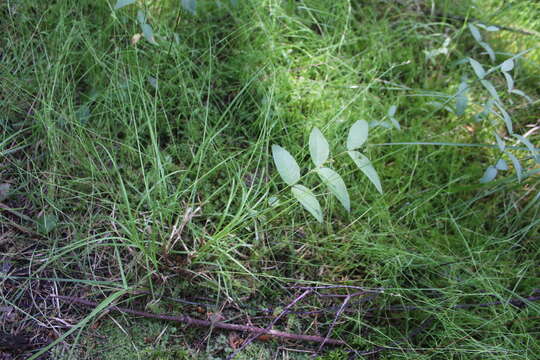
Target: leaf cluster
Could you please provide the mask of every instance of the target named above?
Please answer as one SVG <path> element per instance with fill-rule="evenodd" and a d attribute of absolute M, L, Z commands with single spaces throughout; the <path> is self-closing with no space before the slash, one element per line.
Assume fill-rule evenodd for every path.
<path fill-rule="evenodd" d="M 318 128 L 312 128 L 309 139 L 309 151 L 314 168 L 311 172 L 315 172 L 321 181 L 338 200 L 348 213 L 351 209 L 350 198 L 344 179 L 336 171 L 327 166 L 330 154 L 330 147 L 327 140 Z M 301 176 L 300 167 L 292 155 L 285 149 L 278 145 L 272 145 L 272 151 L 273 159 L 281 179 L 291 187 L 291 192 L 294 198 L 312 215 L 321 223 L 323 220 L 323 214 L 320 204 L 312 190 L 299 183 Z M 366 143 L 369 133 L 369 124 L 364 120 L 360 120 L 351 125 L 346 142 L 346 152 L 359 169 L 364 173 L 380 193 L 383 193 L 379 177 L 370 160 L 358 150 Z M 392 115 L 396 112 L 394 108 Z"/>

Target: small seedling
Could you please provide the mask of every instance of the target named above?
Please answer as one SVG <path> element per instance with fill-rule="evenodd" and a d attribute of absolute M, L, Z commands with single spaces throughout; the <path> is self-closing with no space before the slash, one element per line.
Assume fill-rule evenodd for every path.
<path fill-rule="evenodd" d="M 310 171 L 316 173 L 322 182 L 338 200 L 348 213 L 350 211 L 350 197 L 345 183 L 341 176 L 334 170 L 323 165 L 328 162 L 330 152 L 329 143 L 318 128 L 314 128 L 311 132 L 309 139 L 309 149 L 312 162 L 315 168 Z M 292 155 L 285 149 L 278 145 L 272 145 L 272 151 L 273 159 L 281 179 L 290 186 L 293 197 L 313 216 L 321 223 L 323 219 L 323 213 L 318 200 L 312 191 L 299 183 L 301 176 L 300 167 Z M 358 150 L 364 145 L 368 138 L 369 132 L 369 124 L 362 119 L 353 124 L 349 131 L 346 143 L 347 153 L 356 165 L 369 179 L 380 193 L 383 193 L 379 177 L 370 160 Z M 389 117 L 394 120 L 395 108 L 390 108 Z"/>

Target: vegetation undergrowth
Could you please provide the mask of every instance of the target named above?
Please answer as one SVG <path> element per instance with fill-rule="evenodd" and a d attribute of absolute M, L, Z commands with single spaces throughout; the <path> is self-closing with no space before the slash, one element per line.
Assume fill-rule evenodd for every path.
<path fill-rule="evenodd" d="M 0 4 L 2 38 L 0 42 L 0 293 L 0 332 L 32 337 L 34 354 L 66 359 L 123 358 L 227 358 L 239 344 L 237 337 L 214 329 L 196 329 L 99 311 L 112 303 L 156 313 L 182 312 L 205 318 L 264 326 L 299 294 L 294 285 L 353 285 L 385 292 L 353 303 L 333 324 L 340 299 L 311 295 L 275 326 L 290 332 L 325 335 L 333 325 L 332 337 L 346 341 L 350 346 L 337 349 L 325 345 L 320 358 L 344 359 L 355 352 L 390 347 L 384 358 L 448 358 L 533 359 L 540 351 L 539 302 L 515 306 L 509 300 L 538 295 L 540 279 L 538 149 L 540 80 L 540 6 L 533 1 L 389 1 L 367 2 L 314 0 L 140 1 L 115 9 L 116 1 L 72 0 L 42 2 L 10 0 Z M 382 194 L 346 155 L 328 163 L 338 170 L 349 192 L 350 212 L 316 177 L 302 172 L 302 184 L 311 189 L 324 210 L 319 223 L 293 199 L 274 166 L 271 149 L 276 143 L 293 155 L 302 170 L 310 167 L 309 137 L 315 127 L 326 137 L 332 154 L 341 154 L 351 126 L 361 119 L 370 124 L 369 139 L 362 149 L 379 175 Z M 239 355 L 254 359 L 309 357 L 273 341 L 254 343 Z M 58 301 L 55 294 L 100 300 L 102 308 L 95 312 Z M 484 308 L 455 306 L 501 302 Z M 318 346 L 296 345 L 295 350 L 317 350 Z M 507 76 L 524 95 L 511 92 Z M 506 144 L 502 152 L 494 133 Z M 416 309 L 393 311 L 397 305 Z M 512 68 L 500 65 L 512 58 Z"/>

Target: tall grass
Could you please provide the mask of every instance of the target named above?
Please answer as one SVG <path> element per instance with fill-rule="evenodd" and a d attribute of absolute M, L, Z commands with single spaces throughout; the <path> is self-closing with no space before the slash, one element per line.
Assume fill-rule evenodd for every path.
<path fill-rule="evenodd" d="M 475 123 L 471 118 L 487 99 L 485 92 L 472 90 L 467 116 L 457 116 L 429 104 L 453 97 L 464 75 L 472 77 L 471 68 L 457 64 L 462 58 L 483 56 L 464 23 L 455 16 L 540 30 L 534 3 L 470 2 L 433 1 L 433 16 L 427 2 L 277 1 L 238 1 L 237 7 L 200 1 L 195 17 L 174 2 L 143 1 L 115 11 L 107 2 L 85 0 L 44 3 L 25 1 L 3 3 L 0 102 L 1 183 L 10 183 L 10 191 L 1 202 L 12 211 L 1 210 L 2 259 L 14 259 L 28 270 L 19 290 L 3 290 L 1 299 L 29 319 L 40 315 L 26 312 L 20 299 L 37 278 L 53 279 L 60 292 L 77 292 L 77 286 L 86 286 L 86 295 L 104 296 L 135 289 L 151 292 L 144 302 L 158 302 L 164 295 L 209 298 L 219 307 L 225 301 L 261 306 L 283 304 L 294 293 L 287 287 L 296 283 L 349 284 L 386 289 L 373 305 L 415 305 L 422 309 L 403 313 L 383 312 L 374 322 L 354 312 L 344 314 L 333 333 L 361 350 L 383 345 L 398 347 L 390 358 L 533 358 L 540 350 L 536 321 L 540 308 L 531 303 L 521 310 L 507 303 L 510 298 L 530 295 L 538 288 L 539 272 L 537 174 L 518 184 L 510 173 L 485 186 L 477 182 L 497 154 L 491 147 L 422 145 L 426 142 L 437 144 L 493 144 L 493 131 L 504 132 L 501 122 Z M 343 176 L 351 196 L 351 214 L 346 213 L 331 195 L 318 188 L 326 219 L 321 225 L 282 192 L 285 187 L 272 166 L 270 145 L 282 144 L 304 165 L 309 164 L 307 140 L 312 127 L 318 126 L 333 145 L 341 142 L 356 120 L 380 121 L 395 104 L 402 131 L 372 127 L 368 152 L 383 182 L 383 196 L 345 159 Z M 533 105 L 510 97 L 515 127 L 526 131 L 538 125 L 538 48 L 525 55 L 515 74 L 516 83 L 533 98 Z M 500 57 L 533 47 L 534 37 L 502 30 L 488 38 Z M 316 323 L 300 315 L 284 325 L 298 331 L 329 329 L 331 314 Z M 144 10 L 159 45 L 152 45 L 143 37 L 132 45 L 133 36 L 141 32 L 136 9 Z M 433 324 L 410 341 L 393 346 L 426 318 L 433 318 Z M 455 304 L 498 301 L 504 305 L 475 309 L 455 308 Z M 428 59 L 425 52 L 442 47 L 446 38 L 451 39 L 448 53 Z M 90 349 L 72 350 L 81 358 L 93 356 Z M 280 198 L 277 207 L 268 203 L 271 196 Z M 323 307 L 314 297 L 306 306 Z M 317 186 L 317 178 L 306 178 L 307 185 Z M 221 357 L 223 348 L 206 349 Z M 538 132 L 531 133 L 530 140 L 538 144 Z M 198 336 L 187 331 L 187 340 Z M 3 274 L 0 281 L 14 281 Z M 53 224 L 44 228 L 44 218 Z"/>

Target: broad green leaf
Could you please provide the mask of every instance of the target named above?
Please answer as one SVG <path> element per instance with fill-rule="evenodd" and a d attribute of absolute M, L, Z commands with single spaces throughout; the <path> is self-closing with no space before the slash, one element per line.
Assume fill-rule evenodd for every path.
<path fill-rule="evenodd" d="M 145 12 L 141 10 L 138 10 L 137 13 L 137 19 L 140 25 L 148 23 L 147 22 L 147 18 Z"/>
<path fill-rule="evenodd" d="M 476 26 L 480 27 L 487 31 L 491 32 L 495 32 L 500 30 L 499 27 L 491 25 L 492 26 L 487 26 L 483 24 L 478 23 Z"/>
<path fill-rule="evenodd" d="M 373 121 L 369 123 L 369 127 L 372 128 L 379 126 L 387 129 L 391 129 L 392 128 L 392 124 L 390 122 L 386 121 Z"/>
<path fill-rule="evenodd" d="M 533 102 L 531 98 L 522 91 L 517 89 L 513 89 L 509 92 L 515 94 L 516 94 L 523 97 L 530 103 L 532 103 Z"/>
<path fill-rule="evenodd" d="M 278 206 L 279 204 L 279 199 L 275 196 L 271 196 L 268 200 L 268 202 L 269 206 L 274 207 Z"/>
<path fill-rule="evenodd" d="M 505 160 L 501 158 L 501 159 L 498 160 L 495 166 L 496 169 L 499 170 L 505 171 L 508 170 L 508 166 Z"/>
<path fill-rule="evenodd" d="M 504 152 L 505 148 L 505 144 L 504 140 L 502 140 L 500 136 L 495 132 L 495 135 L 498 147 L 501 152 Z"/>
<path fill-rule="evenodd" d="M 155 88 L 156 89 L 158 89 L 158 80 L 155 78 L 151 76 L 148 76 L 148 80 L 151 86 Z"/>
<path fill-rule="evenodd" d="M 389 109 L 388 111 L 388 115 L 389 117 L 393 117 L 395 114 L 397 110 L 397 106 L 396 105 L 392 105 Z"/>
<path fill-rule="evenodd" d="M 38 218 L 36 222 L 37 224 L 37 229 L 39 233 L 46 235 L 56 228 L 58 222 L 58 218 L 55 215 L 45 214 Z"/>
<path fill-rule="evenodd" d="M 363 145 L 368 138 L 369 126 L 367 122 L 363 120 L 359 120 L 354 123 L 350 129 L 347 140 L 347 150 L 353 150 L 357 149 Z"/>
<path fill-rule="evenodd" d="M 469 62 L 469 58 L 467 57 L 465 58 L 463 58 L 459 60 L 453 62 L 452 64 L 456 66 L 458 65 L 462 65 L 468 62 Z"/>
<path fill-rule="evenodd" d="M 332 193 L 341 203 L 346 210 L 350 213 L 350 200 L 348 192 L 345 184 L 343 180 L 339 174 L 333 170 L 325 167 L 316 170 L 323 182 L 329 189 Z"/>
<path fill-rule="evenodd" d="M 485 77 L 486 73 L 484 69 L 481 64 L 477 61 L 471 58 L 469 58 L 469 62 L 478 78 L 481 79 L 482 79 Z"/>
<path fill-rule="evenodd" d="M 118 0 L 114 8 L 116 10 L 124 7 L 128 5 L 132 4 L 136 2 L 136 0 Z"/>
<path fill-rule="evenodd" d="M 516 170 L 516 175 L 518 179 L 518 182 L 521 182 L 522 176 L 522 169 L 521 165 L 519 161 L 512 153 L 508 152 L 506 152 L 506 154 L 510 159 L 514 166 L 515 172 Z"/>
<path fill-rule="evenodd" d="M 426 103 L 426 104 L 430 105 L 436 108 L 438 109 L 436 110 L 443 108 L 444 104 L 440 102 L 435 101 L 431 101 Z"/>
<path fill-rule="evenodd" d="M 435 110 L 437 111 L 441 109 L 444 109 L 449 112 L 451 112 L 455 111 L 448 106 L 446 106 L 442 103 L 434 101 L 431 101 L 426 104 L 436 107 L 434 108 L 437 108 Z"/>
<path fill-rule="evenodd" d="M 318 128 L 313 128 L 310 135 L 309 140 L 309 148 L 311 157 L 313 162 L 316 167 L 318 167 L 324 163 L 328 159 L 329 153 L 329 145 L 327 141 L 321 132 Z"/>
<path fill-rule="evenodd" d="M 489 112 L 491 112 L 493 108 L 493 105 L 497 102 L 493 99 L 488 99 L 484 105 L 484 108 Z"/>
<path fill-rule="evenodd" d="M 277 145 L 272 145 L 272 153 L 275 164 L 279 174 L 283 181 L 289 185 L 294 185 L 300 178 L 300 168 L 295 160 L 288 151 L 281 147 Z"/>
<path fill-rule="evenodd" d="M 487 80 L 481 80 L 482 85 L 483 85 L 494 99 L 498 101 L 500 100 L 499 96 L 495 88 L 491 82 Z"/>
<path fill-rule="evenodd" d="M 8 196 L 9 196 L 11 187 L 11 184 L 7 183 L 3 183 L 1 184 L 0 185 L 0 201 L 6 200 Z"/>
<path fill-rule="evenodd" d="M 393 117 L 390 117 L 390 120 L 393 125 L 396 129 L 400 131 L 401 129 L 399 122 Z"/>
<path fill-rule="evenodd" d="M 456 95 L 456 115 L 461 116 L 465 113 L 466 108 L 468 104 L 468 100 L 467 93 L 468 88 L 467 84 L 464 80 L 459 86 L 458 91 Z"/>
<path fill-rule="evenodd" d="M 509 114 L 499 102 L 495 102 L 495 104 L 501 113 L 502 114 L 502 119 L 506 126 L 509 134 L 513 134 L 513 127 L 512 120 Z M 496 114 L 499 116 L 501 116 L 501 115 Z"/>
<path fill-rule="evenodd" d="M 319 202 L 310 190 L 302 185 L 296 184 L 291 189 L 293 195 L 309 213 L 313 215 L 319 222 L 323 222 L 323 217 L 321 208 Z"/>
<path fill-rule="evenodd" d="M 79 107 L 75 114 L 77 118 L 78 121 L 83 124 L 86 124 L 90 118 L 91 114 L 91 112 L 89 106 L 85 104 L 84 104 Z"/>
<path fill-rule="evenodd" d="M 383 192 L 379 177 L 376 171 L 372 165 L 370 160 L 364 155 L 357 151 L 348 151 L 348 153 L 351 158 L 355 163 L 360 170 L 364 173 L 375 186 L 382 195 Z"/>
<path fill-rule="evenodd" d="M 392 105 L 389 109 L 387 114 L 390 119 L 390 121 L 397 130 L 401 130 L 401 128 L 399 122 L 394 118 L 394 114 L 395 116 L 397 110 L 397 106 L 396 105 Z"/>
<path fill-rule="evenodd" d="M 381 121 L 379 124 L 379 126 L 384 127 L 382 128 L 390 129 L 392 128 L 392 124 L 386 121 Z"/>
<path fill-rule="evenodd" d="M 529 150 L 535 162 L 540 163 L 540 149 L 534 147 L 534 145 L 526 138 L 520 135 L 516 134 L 513 135 L 521 141 Z"/>
<path fill-rule="evenodd" d="M 495 100 L 491 99 L 489 99 L 484 105 L 482 112 L 475 117 L 480 118 L 486 117 L 489 113 L 493 113 L 493 106 L 495 102 Z"/>
<path fill-rule="evenodd" d="M 469 29 L 474 39 L 478 42 L 482 42 L 482 37 L 477 27 L 473 24 L 468 24 Z"/>
<path fill-rule="evenodd" d="M 511 75 L 512 74 L 506 73 L 508 72 L 503 72 L 503 74 L 506 80 L 508 91 L 512 91 L 514 87 L 514 81 Z"/>
<path fill-rule="evenodd" d="M 142 28 L 143 35 L 147 41 L 154 45 L 158 45 L 155 39 L 152 27 L 148 24 L 146 23 L 141 25 L 141 30 Z"/>
<path fill-rule="evenodd" d="M 196 13 L 196 0 L 181 0 L 182 7 L 193 15 L 197 14 Z"/>
<path fill-rule="evenodd" d="M 514 67 L 514 62 L 512 58 L 506 60 L 500 65 L 501 67 L 501 71 L 506 72 L 507 72 L 511 71 Z"/>
<path fill-rule="evenodd" d="M 485 42 L 482 41 L 478 43 L 486 50 L 490 59 L 493 64 L 495 61 L 495 54 L 493 50 L 489 44 Z"/>
<path fill-rule="evenodd" d="M 497 169 L 493 166 L 489 166 L 485 171 L 483 177 L 479 180 L 481 184 L 482 183 L 487 183 L 491 181 L 496 178 L 497 173 Z"/>

